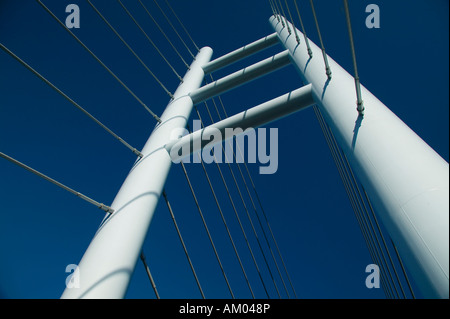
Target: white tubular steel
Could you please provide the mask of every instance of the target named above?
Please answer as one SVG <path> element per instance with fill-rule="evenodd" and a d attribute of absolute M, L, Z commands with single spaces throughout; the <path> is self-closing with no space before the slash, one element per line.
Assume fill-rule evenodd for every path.
<path fill-rule="evenodd" d="M 136 264 L 154 212 L 161 194 L 172 163 L 171 159 L 164 147 L 169 141 L 173 131 L 185 127 L 193 107 L 192 101 L 188 94 L 193 90 L 201 86 L 204 77 L 203 66 L 211 60 L 212 50 L 206 47 L 200 50 L 190 69 L 186 74 L 183 82 L 174 94 L 174 98 L 169 104 L 161 117 L 162 123 L 155 128 L 141 152 L 145 156 L 134 165 L 111 206 L 116 212 L 100 226 L 79 264 L 78 272 L 80 288 L 66 288 L 61 298 L 124 298 L 128 285 Z"/>
<path fill-rule="evenodd" d="M 203 67 L 204 72 L 207 74 L 211 73 L 238 61 L 254 54 L 269 47 L 279 43 L 277 33 L 273 33 L 273 34 L 249 44 L 241 48 L 231 52 L 210 62 Z"/>
<path fill-rule="evenodd" d="M 171 155 L 173 161 L 177 161 L 199 150 L 206 146 L 214 146 L 209 139 L 204 139 L 204 136 L 211 137 L 217 130 L 221 132 L 221 138 L 224 140 L 231 138 L 238 133 L 243 133 L 233 130 L 239 127 L 243 131 L 249 128 L 256 128 L 301 110 L 311 105 L 315 104 L 312 93 L 312 86 L 308 85 L 274 99 L 218 122 L 198 131 L 183 137 L 166 145 L 166 149 Z M 183 150 L 188 149 L 190 154 L 180 154 L 177 152 L 171 152 L 172 148 L 176 145 L 176 150 Z"/>
<path fill-rule="evenodd" d="M 324 66 L 320 48 L 310 42 L 314 56 L 310 60 L 305 42 L 298 43 L 273 16 L 270 21 L 278 34 L 282 44 L 289 50 L 293 61 L 305 82 L 312 84 L 314 97 L 358 177 L 368 194 L 377 213 L 385 225 L 405 264 L 425 298 L 449 298 L 449 165 L 403 122 L 363 86 L 361 88 L 366 110 L 364 117 L 359 116 L 355 106 L 356 96 L 353 77 L 329 57 L 329 62 L 334 76 L 329 82 L 324 71 Z"/>
<path fill-rule="evenodd" d="M 195 105 L 201 102 L 230 90 L 246 83 L 283 67 L 290 63 L 289 53 L 287 50 L 274 56 L 261 61 L 241 70 L 224 77 L 214 82 L 204 86 L 191 93 L 191 97 Z"/>

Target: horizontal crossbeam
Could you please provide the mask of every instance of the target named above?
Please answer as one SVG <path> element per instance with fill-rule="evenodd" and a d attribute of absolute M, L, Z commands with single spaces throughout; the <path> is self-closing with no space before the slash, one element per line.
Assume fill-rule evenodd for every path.
<path fill-rule="evenodd" d="M 313 96 L 311 83 L 303 87 L 259 105 L 202 129 L 185 136 L 175 141 L 168 143 L 165 147 L 169 153 L 173 161 L 177 161 L 203 148 L 207 145 L 212 146 L 210 138 L 205 139 L 204 137 L 216 136 L 217 131 L 220 131 L 222 140 L 217 142 L 223 141 L 243 133 L 246 129 L 259 127 L 284 117 L 301 110 L 316 103 Z M 190 154 L 179 154 L 178 150 L 189 150 Z"/>
<path fill-rule="evenodd" d="M 287 50 L 243 69 L 202 87 L 192 92 L 190 95 L 194 105 L 202 102 L 244 84 L 281 68 L 289 64 L 290 64 L 289 52 Z"/>
<path fill-rule="evenodd" d="M 272 46 L 279 43 L 277 32 L 272 34 L 231 52 L 210 62 L 203 67 L 205 74 L 209 74 L 234 63 L 240 60 L 250 56 L 256 53 Z"/>

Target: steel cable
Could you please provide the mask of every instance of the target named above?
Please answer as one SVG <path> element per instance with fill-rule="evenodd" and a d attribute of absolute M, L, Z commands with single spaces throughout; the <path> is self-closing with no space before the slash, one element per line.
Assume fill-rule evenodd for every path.
<path fill-rule="evenodd" d="M 348 178 L 345 174 L 343 167 L 336 149 L 331 140 L 330 134 L 326 128 L 326 124 L 318 108 L 315 105 L 313 108 L 321 128 L 326 141 L 339 173 L 353 210 L 360 229 L 367 246 L 370 255 L 373 261 L 378 264 L 378 259 L 374 252 L 372 244 L 369 239 L 369 236 L 366 229 L 363 224 L 362 217 L 360 216 L 360 212 L 357 207 L 355 198 L 353 193 L 352 193 Z M 381 276 L 381 283 L 384 291 L 387 298 L 392 298 L 390 290 L 386 284 L 383 276 Z"/>
<path fill-rule="evenodd" d="M 151 19 L 169 43 L 175 52 L 179 57 L 187 68 L 189 69 L 190 67 L 184 59 L 180 52 L 177 49 L 170 39 L 164 31 L 160 25 L 156 20 L 151 14 L 147 8 L 142 2 L 141 0 L 138 0 L 141 5 L 144 9 L 147 14 Z"/>
<path fill-rule="evenodd" d="M 81 111 L 110 134 L 111 135 L 125 146 L 130 150 L 136 155 L 142 158 L 143 156 L 137 149 L 133 147 L 116 134 L 106 126 L 87 111 L 77 103 L 48 80 L 33 68 L 11 51 L 2 44 L 0 42 L 0 48 L 7 53 L 31 72 L 40 79 L 53 89 L 73 105 Z"/>
<path fill-rule="evenodd" d="M 198 52 L 200 49 L 195 42 L 191 36 L 187 29 L 179 18 L 178 16 L 168 1 L 169 0 L 165 0 L 166 5 L 167 5 L 172 12 L 175 17 L 178 21 L 181 26 L 192 42 L 197 50 Z"/>
<path fill-rule="evenodd" d="M 381 245 L 374 227 L 372 220 L 375 216 L 374 212 L 371 205 L 369 205 L 372 214 L 372 218 L 370 218 L 368 209 L 365 204 L 360 188 L 356 181 L 356 179 L 348 161 L 347 157 L 343 153 L 343 158 L 347 167 L 348 167 L 350 175 L 357 190 L 357 194 L 361 200 L 364 206 L 364 211 L 370 224 L 370 228 L 376 240 L 377 246 L 378 247 L 384 262 L 385 266 L 388 270 L 388 274 L 395 289 L 396 294 L 398 298 L 400 298 L 400 294 L 397 289 L 397 286 L 394 281 L 393 277 L 395 276 L 399 285 L 404 298 L 406 297 L 397 272 L 394 265 L 393 261 L 391 257 L 382 232 L 377 220 L 376 224 L 379 234 L 381 235 L 382 241 L 384 244 L 384 250 Z M 388 262 L 385 255 L 385 250 L 387 254 L 390 261 L 390 265 Z M 395 275 L 392 275 L 390 268 L 392 267 Z M 365 200 L 370 202 L 367 195 Z M 391 265 L 391 267 L 388 266 Z"/>
<path fill-rule="evenodd" d="M 253 299 L 256 299 L 252 288 L 246 273 L 242 262 L 231 233 L 230 231 L 224 215 L 212 183 L 201 156 L 199 156 L 201 165 L 203 170 L 209 186 L 215 201 L 216 205 L 217 206 L 222 220 L 233 248 L 235 254 L 237 258 L 245 279 Z M 195 108 L 203 129 L 204 127 L 203 121 L 200 114 L 196 106 Z"/>
<path fill-rule="evenodd" d="M 226 282 L 229 291 L 232 298 L 235 299 L 234 293 L 233 292 L 224 269 L 218 253 L 212 237 L 201 209 L 196 195 L 191 182 L 188 174 L 184 164 L 183 162 L 180 162 L 189 187 L 197 208 L 203 223 L 205 230 L 207 234 L 217 260 L 223 276 Z"/>
<path fill-rule="evenodd" d="M 117 31 L 108 21 L 101 13 L 91 2 L 90 0 L 86 0 L 94 10 L 99 16 L 107 25 L 111 30 L 128 49 L 135 57 L 148 72 L 157 82 L 166 93 L 172 98 L 173 98 L 173 94 L 168 90 L 158 78 L 149 68 L 131 47 Z M 156 46 L 155 47 L 162 57 L 165 59 L 165 58 Z M 126 7 L 122 6 L 125 10 L 127 12 Z M 119 3 L 121 3 L 119 0 Z"/>
<path fill-rule="evenodd" d="M 399 262 L 404 276 L 413 299 L 416 299 L 416 297 L 409 279 L 403 264 L 403 262 L 394 243 L 391 238 L 391 243 L 393 247 Z"/>
<path fill-rule="evenodd" d="M 219 165 L 215 159 L 216 166 L 218 169 L 222 181 L 224 185 L 229 199 L 233 209 L 234 213 L 239 225 L 248 249 L 249 251 L 256 269 L 262 285 L 267 297 L 270 298 L 268 292 L 257 262 L 252 249 L 240 218 L 233 200 L 223 173 Z M 214 123 L 213 118 L 208 105 L 206 101 L 204 103 L 206 107 L 207 111 L 212 123 Z"/>
<path fill-rule="evenodd" d="M 175 227 L 179 238 L 186 256 L 197 285 L 201 294 L 202 298 L 205 299 L 205 296 L 197 275 L 194 268 L 182 236 L 179 228 L 173 211 L 171 205 L 169 201 L 166 193 L 164 189 L 163 194 L 164 198 L 170 214 Z"/>
<path fill-rule="evenodd" d="M 269 0 L 269 4 L 271 8 L 273 14 L 277 19 L 279 21 L 278 13 L 277 13 L 274 5 L 272 0 Z"/>
<path fill-rule="evenodd" d="M 376 258 L 376 262 L 380 267 L 382 271 L 381 276 L 385 275 L 388 289 L 392 297 L 395 298 L 398 296 L 393 292 L 396 292 L 395 283 L 394 285 L 392 277 L 389 271 L 389 276 L 388 278 L 387 266 L 384 261 L 386 260 L 382 258 L 382 253 L 376 239 L 374 234 L 369 222 L 366 209 L 364 204 L 361 198 L 357 193 L 357 185 L 355 180 L 351 178 L 351 169 L 346 165 L 342 154 L 331 130 L 326 124 L 325 127 L 328 132 L 333 146 L 338 157 L 340 163 L 344 172 L 344 175 L 347 180 L 353 199 L 361 220 L 362 225 L 366 232 L 369 241 L 372 247 L 374 254 Z"/>
<path fill-rule="evenodd" d="M 367 193 L 363 187 L 362 192 L 363 192 L 369 207 L 369 210 L 371 214 L 372 218 L 375 222 L 375 224 L 382 240 L 383 245 L 386 252 L 388 256 L 390 263 L 391 266 L 400 288 L 404 299 L 406 299 L 406 295 L 398 274 L 393 260 L 389 250 L 386 242 L 385 237 L 382 231 L 374 210 L 369 197 Z M 348 162 L 347 158 L 345 158 L 347 162 Z M 407 281 L 409 280 L 406 277 Z"/>
<path fill-rule="evenodd" d="M 320 30 L 319 24 L 316 13 L 314 5 L 313 0 L 310 0 L 310 4 L 311 6 L 314 19 L 319 38 L 320 43 L 322 51 L 322 53 L 325 65 L 326 73 L 329 80 L 331 80 L 332 74 L 329 64 L 327 55 L 325 49 Z"/>
<path fill-rule="evenodd" d="M 148 276 L 153 289 L 156 297 L 158 299 L 160 299 L 159 293 L 158 293 L 155 281 L 154 280 L 149 267 L 147 263 L 146 258 L 143 252 L 141 252 L 140 258 L 145 268 L 146 272 Z"/>
<path fill-rule="evenodd" d="M 344 154 L 339 149 L 333 134 L 326 124 L 319 110 L 315 108 L 316 113 L 332 153 L 334 148 L 336 153 L 333 156 L 337 165 L 351 201 L 353 200 L 352 206 L 356 212 L 359 212 L 361 221 L 360 226 L 367 237 L 366 241 L 370 242 L 375 255 L 373 256 L 386 274 L 386 284 L 389 294 L 386 290 L 386 295 L 395 298 L 401 298 L 393 277 L 396 278 L 404 299 L 406 297 L 398 274 L 392 259 L 382 232 L 366 192 L 363 190 L 365 197 L 365 201 L 357 183 L 348 161 Z M 373 224 L 372 219 L 376 222 L 378 232 L 382 238 L 383 248 L 380 242 L 377 233 Z M 372 218 L 369 215 L 369 212 L 366 206 L 366 201 L 372 214 Z M 388 256 L 390 263 L 386 260 L 385 251 Z M 391 267 L 394 271 L 394 277 L 391 273 Z"/>
<path fill-rule="evenodd" d="M 291 288 L 296 298 L 297 296 L 290 277 L 288 272 L 283 258 L 281 252 L 277 243 L 266 214 L 263 207 L 257 191 L 254 182 L 247 165 L 244 160 L 243 164 L 245 168 L 255 194 L 267 225 L 269 230 L 271 234 L 272 239 L 275 244 L 278 254 L 281 260 L 287 277 L 290 283 Z M 265 231 L 261 224 L 259 215 L 257 210 L 254 204 L 252 197 L 249 192 L 249 197 L 252 203 L 255 210 L 256 215 L 259 222 L 265 238 L 267 238 Z M 270 244 L 267 242 L 268 246 L 270 251 L 271 251 L 274 262 L 279 273 L 283 284 L 285 288 L 286 286 L 283 278 L 280 273 L 278 264 L 272 252 Z M 218 99 L 225 117 L 228 117 L 224 103 L 220 96 L 217 96 Z M 218 116 L 221 121 L 222 118 L 214 99 L 212 99 L 214 105 Z M 241 170 L 239 164 L 238 166 L 240 173 L 248 192 L 248 187 L 246 183 Z M 237 143 L 237 148 L 239 151 L 241 156 L 243 156 L 239 145 Z M 233 155 L 236 160 L 236 155 L 233 149 Z M 213 77 L 214 76 L 210 75 L 212 81 L 214 81 Z M 286 289 L 287 295 L 289 296 L 289 294 Z"/>
<path fill-rule="evenodd" d="M 296 39 L 297 43 L 300 44 L 300 39 L 298 35 L 297 29 L 296 29 L 293 17 L 287 1 L 288 0 L 285 0 L 285 3 L 287 8 L 288 14 L 291 20 L 292 25 Z"/>
<path fill-rule="evenodd" d="M 237 190 L 242 202 L 251 226 L 259 247 L 264 259 L 267 269 L 268 267 L 269 274 L 273 282 L 279 298 L 281 297 L 279 290 L 277 286 L 263 249 L 259 240 L 258 236 L 248 209 L 240 189 L 238 185 L 237 181 L 226 154 L 225 153 L 226 160 L 235 184 Z M 266 235 L 258 214 L 257 210 L 250 193 L 245 179 L 240 166 L 237 160 L 236 154 L 234 150 L 232 152 L 233 156 L 245 186 L 259 223 L 269 249 L 272 255 L 274 262 L 279 273 L 283 284 L 287 294 L 289 298 L 289 294 L 286 287 L 286 286 L 279 270 L 279 268 Z M 222 120 L 219 110 L 216 103 L 214 99 L 212 99 L 215 108 L 218 116 L 219 120 Z M 239 145 L 236 146 L 240 151 Z M 223 108 L 223 102 L 221 101 Z"/>
<path fill-rule="evenodd" d="M 100 64 L 110 75 L 114 77 L 114 79 L 134 97 L 138 103 L 146 109 L 152 116 L 157 122 L 161 123 L 161 119 L 140 99 L 136 95 L 123 81 L 119 79 L 117 75 L 108 68 L 89 48 L 69 29 L 55 16 L 53 12 L 48 9 L 42 2 L 41 0 L 36 0 L 44 9 L 47 13 L 51 15 L 77 42 Z"/>
<path fill-rule="evenodd" d="M 350 16 L 348 2 L 347 0 L 344 0 L 344 4 L 346 16 L 346 19 L 350 43 L 352 59 L 355 74 L 354 76 L 356 93 L 357 97 L 357 109 L 360 115 L 363 116 L 364 114 L 365 107 L 362 98 L 360 80 L 358 72 L 356 57 L 354 42 L 353 36 Z"/>
<path fill-rule="evenodd" d="M 225 162 L 226 162 L 234 182 L 234 184 L 238 193 L 249 221 L 254 235 L 258 244 L 258 246 L 261 252 L 266 266 L 269 272 L 269 274 L 272 280 L 277 293 L 278 297 L 281 298 L 278 287 L 277 286 L 263 249 L 258 236 L 248 209 L 237 181 L 229 160 L 222 144 L 222 149 L 225 156 Z M 213 98 L 213 103 L 215 107 L 217 113 L 220 119 L 220 113 Z M 210 116 L 212 123 L 215 123 L 211 115 Z"/>
<path fill-rule="evenodd" d="M 308 55 L 309 55 L 311 59 L 313 56 L 312 50 L 311 50 L 309 42 L 303 22 L 297 2 L 297 0 L 294 0 L 294 4 L 296 8 L 297 13 L 300 23 L 307 48 Z"/>
<path fill-rule="evenodd" d="M 277 0 L 273 0 L 274 5 L 278 14 L 277 17 L 278 21 L 281 22 L 283 29 L 285 26 L 285 24 L 283 19 L 281 15 L 281 12 L 279 7 L 278 2 Z"/>
<path fill-rule="evenodd" d="M 178 32 L 173 24 L 164 11 L 161 7 L 156 0 L 153 0 L 165 18 L 176 34 L 187 50 L 193 59 L 195 59 L 195 57 L 194 55 Z"/>
<path fill-rule="evenodd" d="M 180 81 L 183 82 L 183 79 L 178 73 L 172 65 L 160 50 L 158 47 L 141 26 L 134 17 L 131 13 L 123 4 L 120 0 L 117 0 L 122 7 L 135 24 L 140 30 L 149 42 L 163 59 Z"/>
<path fill-rule="evenodd" d="M 279 6 L 281 9 L 281 14 L 282 12 L 281 19 L 283 19 L 284 17 L 285 24 L 289 34 L 293 33 L 292 32 L 289 26 L 289 24 L 287 20 L 283 5 L 282 4 L 281 0 L 278 0 L 279 2 Z M 274 0 L 276 1 L 278 1 L 276 0 Z"/>
<path fill-rule="evenodd" d="M 5 159 L 14 164 L 26 170 L 55 185 L 88 202 L 94 205 L 104 211 L 110 214 L 114 213 L 114 210 L 110 207 L 96 201 L 76 191 L 57 181 L 38 171 L 30 167 L 11 157 L 1 152 L 0 153 L 0 157 Z"/>

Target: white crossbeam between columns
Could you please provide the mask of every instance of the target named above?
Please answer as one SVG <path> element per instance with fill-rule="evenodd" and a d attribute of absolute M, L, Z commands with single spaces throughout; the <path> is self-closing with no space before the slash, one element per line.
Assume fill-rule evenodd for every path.
<path fill-rule="evenodd" d="M 233 137 L 242 132 L 250 128 L 256 128 L 297 112 L 315 104 L 312 93 L 312 86 L 308 85 L 254 107 L 197 131 L 183 137 L 166 145 L 166 149 L 170 154 L 173 161 L 177 161 L 202 149 L 206 146 L 211 147 L 218 143 Z M 210 136 L 215 136 L 218 131 L 220 132 L 221 141 L 210 141 Z M 190 152 L 181 154 L 177 150 L 187 150 Z M 237 128 L 242 130 L 235 130 Z"/>
<path fill-rule="evenodd" d="M 243 47 L 233 51 L 210 62 L 203 67 L 206 74 L 208 74 L 230 65 L 240 60 L 250 56 L 260 51 L 279 43 L 277 32 L 272 34 L 247 45 Z"/>
<path fill-rule="evenodd" d="M 270 73 L 288 65 L 291 63 L 288 50 L 286 50 L 271 57 L 224 77 L 216 81 L 206 85 L 194 91 L 190 95 L 195 105 L 198 104 L 213 97 L 221 94 Z"/>

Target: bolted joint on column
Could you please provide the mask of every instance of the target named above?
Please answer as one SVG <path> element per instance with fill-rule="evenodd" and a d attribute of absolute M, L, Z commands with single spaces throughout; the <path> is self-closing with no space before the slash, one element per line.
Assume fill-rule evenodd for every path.
<path fill-rule="evenodd" d="M 329 66 L 327 66 L 326 69 L 326 74 L 329 80 L 333 79 L 332 78 L 332 72 Z"/>
<path fill-rule="evenodd" d="M 357 110 L 360 116 L 363 117 L 364 117 L 365 108 L 364 106 L 364 102 L 362 101 L 357 101 Z"/>

